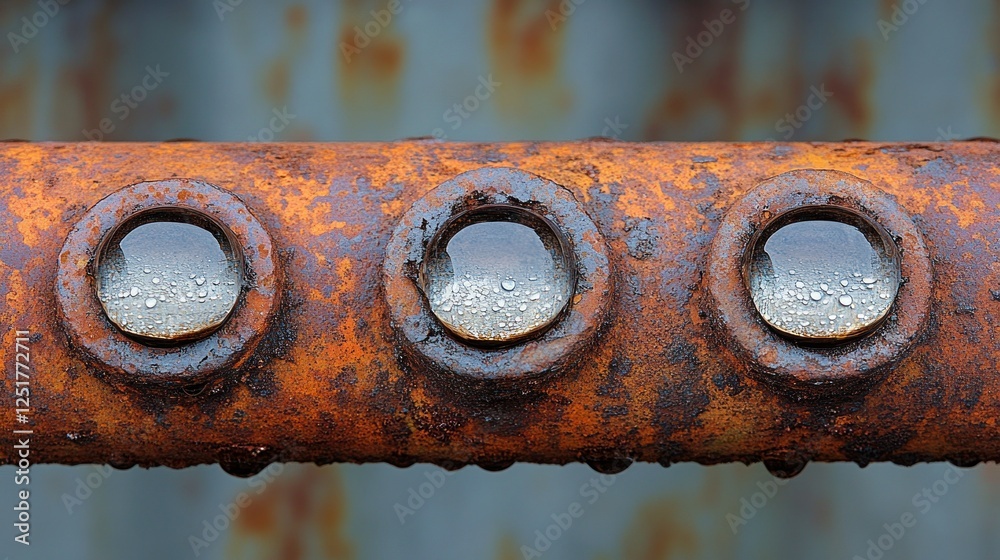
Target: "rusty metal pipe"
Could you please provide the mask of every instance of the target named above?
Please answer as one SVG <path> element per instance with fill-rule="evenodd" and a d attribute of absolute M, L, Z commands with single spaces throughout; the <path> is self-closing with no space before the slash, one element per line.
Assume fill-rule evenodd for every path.
<path fill-rule="evenodd" d="M 15 394 L 17 352 L 30 350 L 30 423 L 8 423 L 0 438 L 0 463 L 16 463 L 12 430 L 31 426 L 33 462 L 184 466 L 217 462 L 236 473 L 249 473 L 273 461 L 477 464 L 497 469 L 516 461 L 551 463 L 586 461 L 605 469 L 615 459 L 661 462 L 765 461 L 777 473 L 794 474 L 807 460 L 902 463 L 937 460 L 968 464 L 1000 458 L 1000 226 L 1000 150 L 994 142 L 927 144 L 628 144 L 601 140 L 563 143 L 463 144 L 416 141 L 376 144 L 3 144 L 0 148 L 0 315 L 3 325 L 4 394 Z M 261 296 L 244 300 L 246 337 L 225 339 L 241 351 L 212 361 L 212 370 L 185 369 L 186 375 L 151 377 L 143 367 L 113 369 L 80 341 L 120 335 L 98 314 L 85 325 L 65 324 L 89 303 L 88 274 L 57 289 L 57 281 L 75 265 L 60 263 L 61 255 L 82 255 L 81 268 L 95 247 L 69 247 L 68 238 L 95 239 L 81 222 L 100 200 L 132 184 L 178 177 L 206 182 L 237 196 L 270 237 L 269 270 Z M 407 259 L 393 270 L 392 238 L 423 199 L 426 212 L 444 215 L 442 192 L 460 193 L 468 181 L 498 182 L 515 190 L 530 182 L 514 172 L 481 172 L 470 180 L 455 177 L 482 168 L 513 168 L 539 178 L 526 197 L 555 185 L 572 193 L 564 202 L 541 201 L 593 248 L 584 296 L 563 320 L 577 327 L 572 344 L 538 340 L 521 355 L 535 369 L 520 377 L 461 363 L 440 366 L 411 357 L 417 302 L 407 300 Z M 742 251 L 726 217 L 761 182 L 787 171 L 841 170 L 887 194 L 884 205 L 857 196 L 889 223 L 910 220 L 926 251 L 926 267 L 916 262 L 900 234 L 908 278 L 889 323 L 902 326 L 899 341 L 877 332 L 861 343 L 872 350 L 856 363 L 836 350 L 820 359 L 762 332 L 733 332 L 735 312 L 711 274 L 729 277 L 716 259 L 722 233 Z M 739 350 L 743 344 L 778 344 L 776 354 Z M 143 363 L 120 343 L 121 363 Z M 457 190 L 431 190 L 452 180 Z M 17 331 L 30 331 L 20 349 Z"/>

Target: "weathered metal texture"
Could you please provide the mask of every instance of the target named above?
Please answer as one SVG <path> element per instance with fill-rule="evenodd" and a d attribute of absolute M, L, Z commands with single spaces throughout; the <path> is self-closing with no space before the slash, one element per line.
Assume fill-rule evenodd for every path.
<path fill-rule="evenodd" d="M 752 371 L 794 397 L 841 398 L 847 393 L 865 390 L 903 358 L 921 332 L 928 316 L 932 285 L 932 266 L 921 234 L 913 222 L 894 201 L 867 181 L 841 171 L 806 169 L 790 171 L 764 181 L 729 209 L 712 243 L 705 278 L 709 300 L 702 304 L 711 317 L 720 323 L 719 329 L 728 340 L 728 344 Z M 823 347 L 794 342 L 761 325 L 763 320 L 750 301 L 744 266 L 749 248 L 768 224 L 792 211 L 810 207 L 843 208 L 868 217 L 885 228 L 902 254 L 901 273 L 905 281 L 894 301 L 895 311 L 872 335 L 855 340 Z M 831 244 L 830 251 L 839 249 Z"/>
<path fill-rule="evenodd" d="M 70 232 L 60 253 L 55 293 L 62 328 L 93 370 L 117 377 L 119 382 L 150 385 L 164 385 L 167 389 L 208 383 L 246 362 L 262 336 L 270 330 L 270 323 L 279 305 L 281 272 L 277 269 L 270 238 L 248 209 L 236 197 L 198 181 L 181 179 L 139 183 L 113 193 L 91 209 Z M 202 213 L 225 225 L 240 246 L 241 256 L 253 273 L 234 313 L 219 330 L 200 340 L 172 348 L 152 346 L 132 339 L 111 325 L 96 296 L 96 258 L 103 240 L 118 226 L 139 215 L 158 208 L 184 209 Z"/>
<path fill-rule="evenodd" d="M 940 458 L 964 464 L 1000 458 L 1000 384 L 995 365 L 1000 349 L 996 314 L 1000 304 L 1000 180 L 995 165 L 1000 149 L 992 142 L 919 145 L 840 144 L 634 144 L 594 141 L 550 144 L 447 144 L 428 142 L 323 145 L 127 144 L 4 144 L 0 150 L 2 323 L 32 332 L 34 458 L 43 462 L 186 466 L 211 461 L 248 471 L 270 461 L 427 461 L 501 466 L 515 460 L 558 463 L 584 460 L 600 464 L 616 457 L 662 462 L 768 461 L 774 470 L 790 473 L 804 460 L 894 461 L 905 464 Z M 528 171 L 571 190 L 606 241 L 615 288 L 601 336 L 572 369 L 557 374 L 516 398 L 496 399 L 445 389 L 433 371 L 403 368 L 383 296 L 380 266 L 392 231 L 405 211 L 427 191 L 463 172 L 485 167 L 509 167 Z M 849 172 L 894 197 L 922 233 L 935 271 L 929 317 L 911 351 L 866 392 L 800 402 L 761 382 L 725 343 L 706 306 L 704 279 L 710 247 L 725 212 L 765 178 L 796 169 L 831 169 Z M 192 177 L 236 193 L 268 231 L 286 274 L 283 302 L 251 360 L 224 375 L 231 380 L 194 395 L 179 389 L 170 394 L 98 379 L 61 329 L 55 310 L 55 283 L 59 252 L 73 225 L 103 197 L 137 181 Z M 14 329 L 3 335 L 4 364 L 13 363 Z M 1 462 L 12 461 L 9 432 L 2 436 Z"/>
<path fill-rule="evenodd" d="M 398 224 L 386 249 L 384 287 L 393 330 L 400 340 L 400 347 L 415 368 L 435 370 L 453 376 L 460 386 L 475 385 L 475 390 L 489 395 L 505 387 L 519 392 L 541 377 L 565 369 L 587 354 L 604 322 L 613 294 L 607 249 L 598 228 L 567 189 L 523 171 L 502 168 L 478 170 L 463 174 L 433 190 L 413 205 Z M 571 306 L 553 327 L 531 339 L 501 348 L 489 349 L 463 344 L 448 334 L 430 311 L 423 296 L 418 291 L 416 274 L 428 244 L 449 218 L 466 210 L 487 205 L 517 206 L 547 215 L 569 240 L 579 277 Z"/>

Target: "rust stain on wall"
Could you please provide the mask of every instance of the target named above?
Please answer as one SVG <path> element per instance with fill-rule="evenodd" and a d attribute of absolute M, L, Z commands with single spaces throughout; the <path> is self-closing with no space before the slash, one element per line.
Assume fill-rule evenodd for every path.
<path fill-rule="evenodd" d="M 882 19 L 887 19 L 891 17 L 895 8 L 901 0 L 880 0 L 879 5 L 879 17 Z"/>
<path fill-rule="evenodd" d="M 285 9 L 284 18 L 287 39 L 281 45 L 279 55 L 267 65 L 262 78 L 264 90 L 270 103 L 281 104 L 287 102 L 292 82 L 292 68 L 296 61 L 303 53 L 303 46 L 305 39 L 308 20 L 308 12 L 305 6 L 299 5 L 293 5 Z"/>
<path fill-rule="evenodd" d="M 520 544 L 510 533 L 504 533 L 501 537 L 497 546 L 497 551 L 495 557 L 496 560 L 522 560 L 525 556 L 521 553 Z"/>
<path fill-rule="evenodd" d="M 858 40 L 847 56 L 839 60 L 835 60 L 823 77 L 822 82 L 832 94 L 830 101 L 831 106 L 845 117 L 848 128 L 846 134 L 852 138 L 863 138 L 869 135 L 873 112 L 871 101 L 871 89 L 874 82 L 874 65 L 871 45 L 865 40 Z"/>
<path fill-rule="evenodd" d="M 287 27 L 294 33 L 302 33 L 304 30 L 308 22 L 308 12 L 305 6 L 301 5 L 294 5 L 287 8 L 285 14 L 285 19 Z"/>
<path fill-rule="evenodd" d="M 682 10 L 679 17 L 684 23 L 668 36 L 674 37 L 663 71 L 668 75 L 670 85 L 647 119 L 642 136 L 644 140 L 688 140 L 699 139 L 734 140 L 740 137 L 747 111 L 740 93 L 740 68 L 741 46 L 746 15 L 732 2 L 686 3 L 677 9 Z M 686 54 L 687 37 L 696 37 L 705 31 L 705 21 L 719 18 L 723 9 L 734 11 L 734 19 L 714 41 L 680 71 L 672 55 L 675 51 Z M 705 127 L 706 122 L 720 123 L 715 127 Z M 663 23 L 669 26 L 673 20 Z"/>
<path fill-rule="evenodd" d="M 227 557 L 242 560 L 259 558 L 263 560 L 300 560 L 310 558 L 321 558 L 331 560 L 349 560 L 354 558 L 354 547 L 343 532 L 347 517 L 347 504 L 340 473 L 337 467 L 318 467 L 311 465 L 285 465 L 280 471 L 266 470 L 248 480 L 248 488 L 244 491 L 252 498 L 249 506 L 245 507 L 233 523 L 233 534 L 227 546 Z"/>
<path fill-rule="evenodd" d="M 100 4 L 100 8 L 89 23 L 73 29 L 74 35 L 81 35 L 90 38 L 90 43 L 86 48 L 81 62 L 73 66 L 65 66 L 61 68 L 53 104 L 53 114 L 64 114 L 70 106 L 78 109 L 72 113 L 74 118 L 68 118 L 56 123 L 58 137 L 70 140 L 81 140 L 81 129 L 98 129 L 103 118 L 113 118 L 109 108 L 115 96 L 120 93 L 115 88 L 115 65 L 118 59 L 118 43 L 115 37 L 113 20 L 121 4 L 120 0 L 108 0 Z M 116 126 L 117 139 L 122 139 L 121 126 Z"/>
<path fill-rule="evenodd" d="M 352 134 L 357 137 L 367 137 L 363 132 L 378 128 L 378 124 L 392 122 L 398 112 L 403 70 L 406 60 L 405 44 L 397 29 L 398 19 L 405 17 L 409 4 L 405 2 L 400 3 L 401 8 L 394 14 L 388 11 L 388 1 L 358 1 L 344 3 L 341 13 L 341 27 L 333 52 L 341 101 L 349 108 L 343 115 Z M 388 22 L 383 24 L 372 15 L 373 11 L 389 15 Z"/>
<path fill-rule="evenodd" d="M 32 135 L 33 114 L 37 90 L 39 86 L 37 55 L 33 52 L 29 54 L 22 51 L 21 57 L 27 58 L 12 78 L 7 79 L 0 83 L 0 139 L 30 139 Z M 6 49 L 0 49 L 0 67 L 9 68 L 14 65 L 7 62 L 9 57 L 18 56 Z"/>
<path fill-rule="evenodd" d="M 485 34 L 487 42 L 486 46 L 494 79 L 500 82 L 491 100 L 504 117 L 526 122 L 550 121 L 571 111 L 573 100 L 572 90 L 563 81 L 561 68 L 565 43 L 565 30 L 572 22 L 573 14 L 564 15 L 561 5 L 573 3 L 548 0 L 544 2 L 533 2 L 526 0 L 494 0 L 488 12 Z M 475 86 L 475 78 L 470 76 L 470 88 Z M 584 4 L 576 9 L 587 9 Z"/>
<path fill-rule="evenodd" d="M 634 514 L 624 537 L 620 558 L 631 560 L 664 560 L 674 558 L 691 558 L 699 555 L 699 544 L 698 533 L 695 525 L 696 519 L 690 515 L 691 509 L 669 499 L 662 499 L 641 506 Z"/>

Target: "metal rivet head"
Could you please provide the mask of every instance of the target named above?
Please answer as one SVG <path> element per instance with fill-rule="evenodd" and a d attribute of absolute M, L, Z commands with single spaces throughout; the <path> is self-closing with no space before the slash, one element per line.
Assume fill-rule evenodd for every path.
<path fill-rule="evenodd" d="M 520 207 L 500 205 L 485 205 L 460 214 L 451 219 L 430 242 L 420 272 L 420 284 L 434 315 L 451 333 L 468 342 L 487 345 L 514 342 L 541 332 L 558 318 L 572 297 L 576 281 L 572 253 L 554 225 L 543 217 Z"/>
<path fill-rule="evenodd" d="M 772 220 L 752 241 L 744 273 L 754 306 L 768 325 L 783 335 L 803 342 L 835 343 L 858 337 L 874 330 L 887 315 L 896 297 L 900 282 L 900 257 L 896 246 L 884 229 L 859 213 L 835 206 L 817 206 L 791 210 Z"/>
<path fill-rule="evenodd" d="M 227 228 L 205 215 L 187 210 L 165 208 L 145 212 L 133 217 L 114 230 L 102 244 L 95 264 L 98 297 L 109 320 L 129 336 L 150 344 L 173 344 L 199 339 L 211 333 L 224 323 L 234 308 L 242 286 L 243 258 L 238 245 Z"/>

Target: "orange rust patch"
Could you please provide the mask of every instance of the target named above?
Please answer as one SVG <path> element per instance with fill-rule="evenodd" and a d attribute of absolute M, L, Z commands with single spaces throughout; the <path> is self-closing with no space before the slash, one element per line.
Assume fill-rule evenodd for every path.
<path fill-rule="evenodd" d="M 327 558 L 333 560 L 346 560 L 354 558 L 354 547 L 345 536 L 343 527 L 347 516 L 347 503 L 339 470 L 335 467 L 318 467 L 311 465 L 285 465 L 275 476 L 265 471 L 251 480 L 246 491 L 250 501 L 233 523 L 234 530 L 227 549 L 227 557 L 240 559 L 303 558 Z"/>
<path fill-rule="evenodd" d="M 292 31 L 301 32 L 304 28 L 308 21 L 308 15 L 306 7 L 301 5 L 295 5 L 287 8 L 285 14 L 285 20 L 287 25 Z"/>
<path fill-rule="evenodd" d="M 522 0 L 494 0 L 487 20 L 486 39 L 493 79 L 501 83 L 493 95 L 497 109 L 507 117 L 534 123 L 539 119 L 550 120 L 556 115 L 562 115 L 571 109 L 573 97 L 571 89 L 562 81 L 560 67 L 562 61 L 565 39 L 564 30 L 571 22 L 553 19 L 553 14 L 560 14 L 560 0 L 549 0 L 543 4 Z M 477 84 L 471 83 L 469 87 L 474 88 Z"/>
<path fill-rule="evenodd" d="M 699 543 L 695 520 L 690 514 L 690 509 L 670 500 L 661 500 L 640 507 L 630 524 L 622 545 L 621 558 L 632 560 L 660 560 L 666 558 L 686 558 L 695 557 L 699 552 Z"/>

